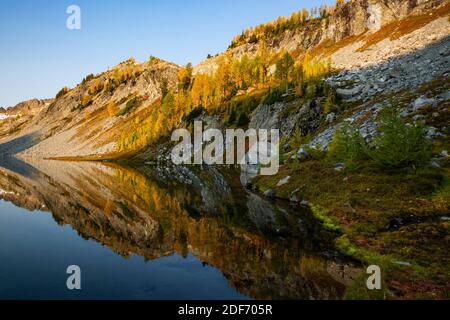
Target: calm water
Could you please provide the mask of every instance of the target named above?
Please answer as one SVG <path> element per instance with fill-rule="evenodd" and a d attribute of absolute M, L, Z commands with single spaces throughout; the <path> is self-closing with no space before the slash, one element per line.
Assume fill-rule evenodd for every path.
<path fill-rule="evenodd" d="M 318 226 L 307 211 L 284 204 L 271 203 L 243 189 L 238 175 L 209 168 L 198 170 L 175 168 L 126 168 L 111 164 L 40 161 L 35 163 L 24 164 L 19 162 L 0 169 L 0 298 L 39 299 L 57 298 L 62 299 L 279 299 L 341 298 L 355 268 L 340 260 L 329 248 L 333 238 Z M 81 269 L 81 290 L 70 291 L 66 287 L 68 265 L 78 265 Z"/>
<path fill-rule="evenodd" d="M 225 277 L 215 268 L 205 265 L 189 253 L 185 258 L 178 254 L 174 254 L 148 261 L 134 254 L 125 259 L 93 240 L 84 240 L 69 226 L 58 226 L 49 213 L 36 212 L 32 214 L 24 210 L 2 201 L 0 205 L 0 298 L 93 298 L 160 299 L 247 299 L 245 295 L 239 293 L 230 287 Z M 69 291 L 66 287 L 66 267 L 75 264 L 81 267 L 82 273 L 82 290 Z"/>

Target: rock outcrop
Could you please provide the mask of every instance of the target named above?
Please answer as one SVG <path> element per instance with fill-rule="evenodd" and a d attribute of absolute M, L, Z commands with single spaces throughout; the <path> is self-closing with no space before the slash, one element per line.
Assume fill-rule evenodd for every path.
<path fill-rule="evenodd" d="M 308 24 L 304 27 L 287 31 L 280 36 L 267 40 L 267 47 L 273 52 L 279 52 L 285 50 L 289 52 L 304 52 L 314 50 L 314 48 L 321 44 L 337 43 L 347 38 L 360 35 L 366 33 L 375 33 L 383 27 L 411 16 L 419 15 L 436 8 L 445 5 L 447 1 L 443 0 L 426 0 L 422 1 L 410 0 L 391 0 L 387 1 L 373 0 L 353 0 L 338 9 L 332 16 L 317 23 Z M 252 57 L 258 50 L 260 43 L 253 43 L 251 44 L 245 44 L 229 50 L 228 54 L 234 55 L 232 56 L 239 58 L 246 54 Z M 212 73 L 217 67 L 217 62 L 221 55 L 206 60 L 195 67 L 195 72 L 200 73 Z"/>

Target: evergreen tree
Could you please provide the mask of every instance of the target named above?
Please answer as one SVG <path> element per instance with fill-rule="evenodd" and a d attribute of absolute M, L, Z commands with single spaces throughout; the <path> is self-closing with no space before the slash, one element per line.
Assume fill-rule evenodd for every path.
<path fill-rule="evenodd" d="M 289 79 L 290 76 L 295 62 L 291 55 L 287 52 L 283 53 L 281 58 L 277 61 L 276 66 L 276 76 L 280 81 L 281 83 L 285 84 L 286 88 L 286 93 L 288 93 Z"/>

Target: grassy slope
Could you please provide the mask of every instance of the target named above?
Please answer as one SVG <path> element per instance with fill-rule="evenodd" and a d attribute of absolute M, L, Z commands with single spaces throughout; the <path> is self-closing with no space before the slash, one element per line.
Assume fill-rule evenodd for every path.
<path fill-rule="evenodd" d="M 255 183 L 261 191 L 275 187 L 279 180 L 289 175 L 291 179 L 290 183 L 277 189 L 277 197 L 289 199 L 292 191 L 299 189 L 298 196 L 310 202 L 317 218 L 323 221 L 327 228 L 342 233 L 335 245 L 341 252 L 367 264 L 381 264 L 385 272 L 385 285 L 399 298 L 448 298 L 450 273 L 448 269 L 449 260 L 447 249 L 450 245 L 450 222 L 439 219 L 450 211 L 450 168 L 448 162 L 443 170 L 424 169 L 415 173 L 406 171 L 393 173 L 385 172 L 369 166 L 364 166 L 354 172 L 336 172 L 333 165 L 325 159 L 314 159 L 300 163 L 293 163 L 283 166 L 278 175 L 269 177 L 258 177 Z M 402 218 L 411 224 L 395 229 L 392 224 L 395 218 Z M 411 267 L 396 267 L 394 261 L 402 261 L 411 263 Z M 360 291 L 356 297 L 372 297 L 373 293 Z M 363 288 L 357 282 L 353 288 Z"/>

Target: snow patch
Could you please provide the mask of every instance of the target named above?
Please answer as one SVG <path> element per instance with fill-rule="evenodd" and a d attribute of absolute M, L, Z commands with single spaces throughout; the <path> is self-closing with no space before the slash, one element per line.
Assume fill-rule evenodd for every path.
<path fill-rule="evenodd" d="M 0 121 L 3 120 L 5 120 L 9 118 L 14 118 L 18 117 L 18 115 L 14 115 L 0 114 Z"/>
<path fill-rule="evenodd" d="M 0 196 L 7 195 L 15 195 L 15 193 L 13 192 L 6 191 L 2 189 L 0 189 Z"/>
<path fill-rule="evenodd" d="M 369 17 L 367 21 L 367 27 L 371 30 L 376 30 L 374 31 L 381 29 L 382 19 L 382 9 L 380 5 L 378 4 L 369 4 L 367 11 Z"/>

